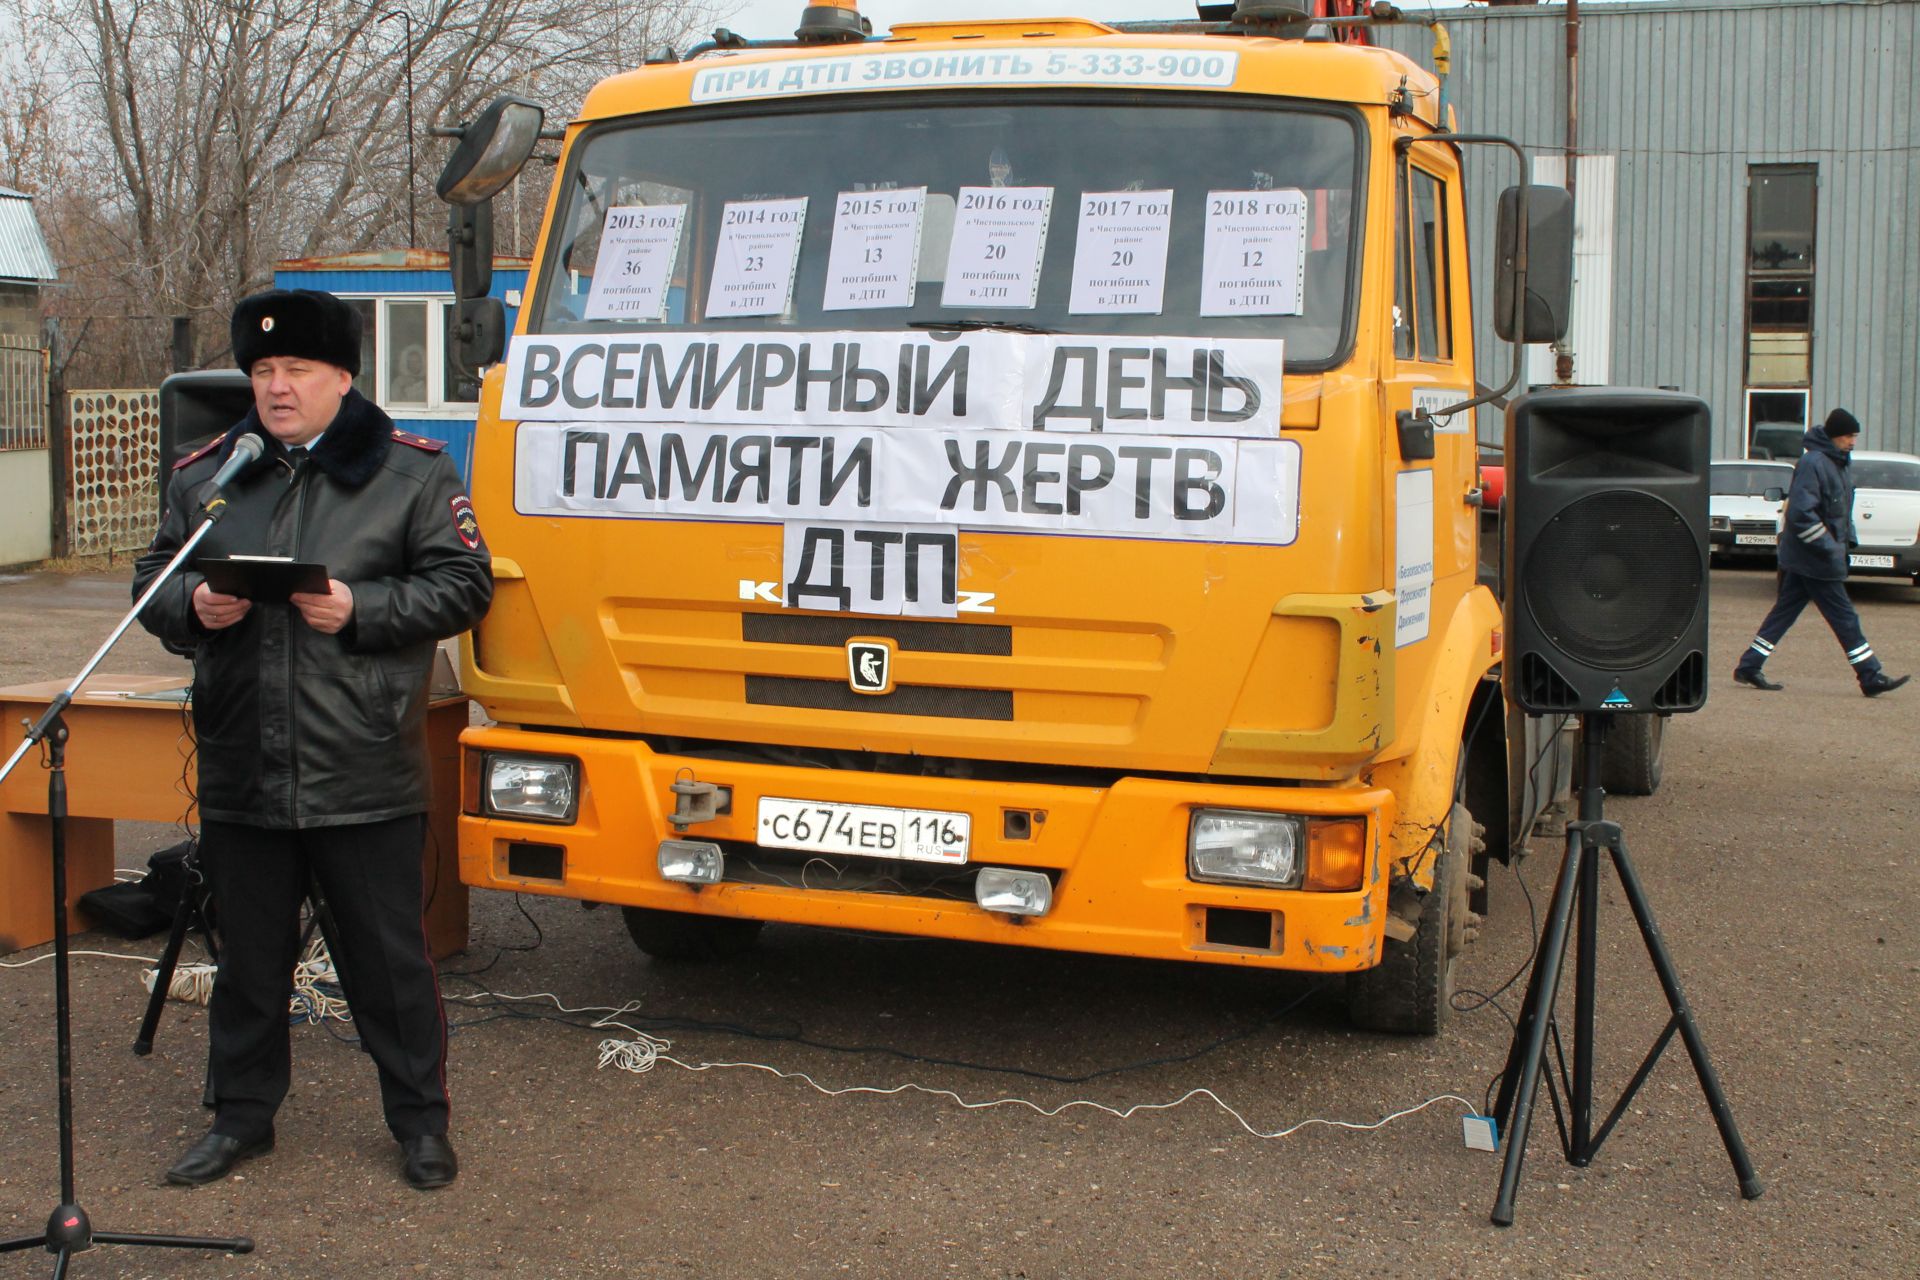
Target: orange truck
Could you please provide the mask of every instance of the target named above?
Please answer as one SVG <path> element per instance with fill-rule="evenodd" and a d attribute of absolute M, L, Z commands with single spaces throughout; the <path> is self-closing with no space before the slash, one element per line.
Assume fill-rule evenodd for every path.
<path fill-rule="evenodd" d="M 472 480 L 498 585 L 492 612 L 463 648 L 463 683 L 493 721 L 464 735 L 460 864 L 469 885 L 616 904 L 650 956 L 719 956 L 751 944 L 765 921 L 1342 976 L 1355 1019 L 1368 1028 L 1433 1033 L 1447 1014 L 1454 962 L 1477 927 L 1489 857 L 1506 857 L 1567 774 L 1558 726 L 1517 715 L 1502 695 L 1498 576 L 1482 564 L 1475 372 L 1461 153 L 1434 74 L 1363 37 L 1394 9 L 1245 1 L 1191 22 L 937 19 L 872 37 L 850 2 L 807 6 L 793 40 L 717 40 L 604 81 L 565 129 L 535 264 L 510 344 L 485 290 L 488 204 L 542 135 L 538 108 L 502 99 L 465 130 L 440 186 L 452 207 L 462 361 L 484 374 Z M 1505 195 L 1496 287 L 1516 342 L 1554 337 L 1568 273 L 1565 193 L 1533 186 Z"/>

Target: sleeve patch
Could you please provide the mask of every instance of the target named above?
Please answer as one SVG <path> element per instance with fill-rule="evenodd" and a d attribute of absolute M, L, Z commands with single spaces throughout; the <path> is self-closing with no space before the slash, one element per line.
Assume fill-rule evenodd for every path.
<path fill-rule="evenodd" d="M 463 494 L 450 500 L 453 523 L 457 534 L 465 546 L 471 550 L 477 550 L 481 544 L 481 534 L 476 515 L 469 498 Z"/>

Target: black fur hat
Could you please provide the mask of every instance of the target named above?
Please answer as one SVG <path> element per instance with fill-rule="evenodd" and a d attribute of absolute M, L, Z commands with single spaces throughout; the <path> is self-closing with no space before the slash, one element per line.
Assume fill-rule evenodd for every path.
<path fill-rule="evenodd" d="M 363 324 L 359 311 L 327 292 L 303 290 L 273 290 L 243 299 L 236 305 L 231 322 L 231 342 L 237 367 L 245 373 L 262 357 L 284 356 L 318 360 L 341 368 L 356 376 L 360 371 Z"/>
<path fill-rule="evenodd" d="M 1846 408 L 1834 408 L 1827 417 L 1824 423 L 1824 430 L 1829 439 L 1835 439 L 1844 436 L 1857 436 L 1861 430 L 1858 420 Z"/>

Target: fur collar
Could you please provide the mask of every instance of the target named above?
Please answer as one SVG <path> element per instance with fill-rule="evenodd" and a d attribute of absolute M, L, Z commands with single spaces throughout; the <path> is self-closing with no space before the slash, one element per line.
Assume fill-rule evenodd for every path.
<path fill-rule="evenodd" d="M 349 389 L 336 416 L 310 455 L 312 462 L 336 482 L 348 488 L 361 488 L 380 468 L 393 444 L 394 423 L 388 415 L 355 389 Z M 269 455 L 276 453 L 280 447 L 266 430 L 254 408 L 250 408 L 246 417 L 227 433 L 217 453 L 223 462 L 241 435 L 252 434 L 261 437 Z"/>

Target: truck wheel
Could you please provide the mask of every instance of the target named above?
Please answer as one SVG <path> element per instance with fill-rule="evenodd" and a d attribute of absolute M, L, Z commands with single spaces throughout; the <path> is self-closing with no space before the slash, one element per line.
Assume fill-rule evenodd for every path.
<path fill-rule="evenodd" d="M 1650 713 L 1616 716 L 1604 747 L 1601 765 L 1601 778 L 1604 789 L 1610 794 L 1628 796 L 1648 796 L 1656 793 L 1662 778 L 1662 750 L 1665 716 Z"/>
<path fill-rule="evenodd" d="M 624 906 L 622 912 L 629 933 L 640 950 L 653 959 L 672 961 L 714 961 L 732 958 L 752 948 L 762 928 L 763 921 L 725 917 L 717 917 L 630 906 Z"/>
<path fill-rule="evenodd" d="M 1474 855 L 1475 826 L 1465 805 L 1453 806 L 1434 871 L 1434 887 L 1424 895 L 1415 936 L 1403 942 L 1386 939 L 1381 963 L 1373 969 L 1348 975 L 1347 1000 L 1350 1019 L 1363 1029 L 1402 1034 L 1436 1035 L 1449 1017 L 1455 966 L 1474 922 L 1468 907 L 1468 866 Z"/>

